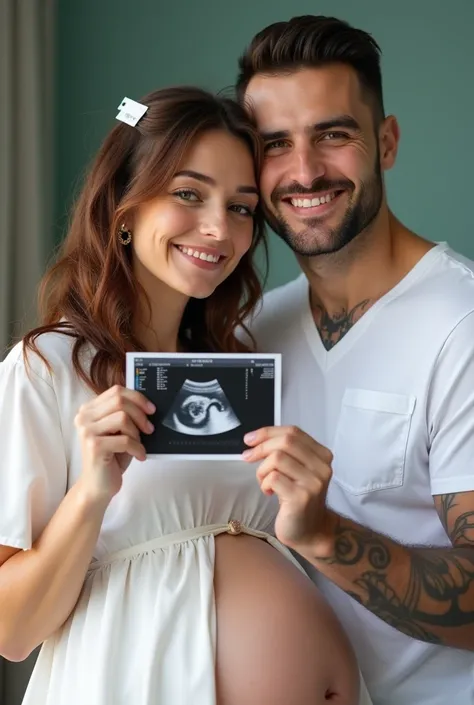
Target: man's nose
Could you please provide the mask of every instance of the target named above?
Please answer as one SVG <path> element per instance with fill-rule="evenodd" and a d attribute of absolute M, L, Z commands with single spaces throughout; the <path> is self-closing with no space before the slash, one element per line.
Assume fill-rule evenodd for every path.
<path fill-rule="evenodd" d="M 320 153 L 314 145 L 297 146 L 293 151 L 288 173 L 286 176 L 292 181 L 294 181 L 309 189 L 315 180 L 324 176 L 326 169 Z"/>

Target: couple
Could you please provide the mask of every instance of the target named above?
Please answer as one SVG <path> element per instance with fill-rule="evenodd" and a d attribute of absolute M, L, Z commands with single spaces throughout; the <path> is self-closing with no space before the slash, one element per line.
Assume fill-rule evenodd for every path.
<path fill-rule="evenodd" d="M 395 163 L 399 136 L 397 121 L 384 113 L 378 46 L 369 35 L 333 18 L 303 17 L 269 26 L 256 36 L 241 59 L 236 103 L 189 87 L 156 91 L 142 100 L 147 110 L 135 126 L 118 123 L 104 142 L 86 183 L 58 261 L 43 285 L 43 327 L 29 333 L 0 366 L 0 415 L 2 462 L 0 473 L 0 653 L 11 660 L 22 659 L 45 641 L 24 701 L 28 705 L 317 705 L 329 702 L 342 705 L 467 705 L 474 701 L 474 370 L 474 277 L 472 264 L 442 244 L 435 245 L 404 228 L 387 207 L 382 173 Z M 242 462 L 212 463 L 147 461 L 140 439 L 153 428 L 153 406 L 140 394 L 123 388 L 126 350 L 241 352 L 254 350 L 283 353 L 283 425 L 250 433 Z M 297 280 L 266 295 L 260 310 L 261 291 L 252 258 L 263 237 L 264 219 L 295 253 L 303 272 Z"/>

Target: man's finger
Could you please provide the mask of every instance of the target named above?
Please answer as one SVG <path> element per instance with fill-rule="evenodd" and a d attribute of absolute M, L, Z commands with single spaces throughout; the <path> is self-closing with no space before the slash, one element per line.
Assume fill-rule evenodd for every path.
<path fill-rule="evenodd" d="M 281 501 L 289 498 L 294 490 L 294 483 L 280 472 L 276 470 L 271 470 L 266 476 L 261 485 L 261 489 L 264 494 L 269 495 L 276 494 Z"/>
<path fill-rule="evenodd" d="M 303 482 L 310 479 L 311 472 L 302 464 L 292 457 L 281 451 L 277 450 L 269 455 L 259 466 L 256 473 L 257 479 L 261 484 L 270 472 L 275 470 L 284 475 L 292 482 Z"/>
<path fill-rule="evenodd" d="M 266 459 L 270 454 L 280 451 L 293 458 L 304 465 L 310 466 L 320 462 L 316 454 L 316 448 L 300 441 L 296 441 L 285 435 L 281 435 L 270 438 L 251 448 L 243 452 L 242 458 L 248 462 L 255 462 Z"/>
<path fill-rule="evenodd" d="M 243 441 L 250 447 L 254 447 L 266 441 L 277 438 L 285 438 L 288 443 L 296 442 L 314 449 L 316 453 L 320 451 L 321 457 L 333 457 L 328 449 L 319 443 L 313 438 L 296 426 L 270 426 L 261 428 L 246 434 Z"/>

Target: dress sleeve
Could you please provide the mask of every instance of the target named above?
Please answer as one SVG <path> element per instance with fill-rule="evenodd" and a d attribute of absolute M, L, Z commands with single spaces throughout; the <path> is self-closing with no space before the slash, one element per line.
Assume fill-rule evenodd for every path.
<path fill-rule="evenodd" d="M 27 367 L 23 361 L 22 346 L 16 346 L 0 365 L 0 544 L 27 550 L 40 535 L 65 495 L 67 486 L 67 463 L 57 399 L 48 368 L 33 353 L 30 357 L 33 363 Z"/>

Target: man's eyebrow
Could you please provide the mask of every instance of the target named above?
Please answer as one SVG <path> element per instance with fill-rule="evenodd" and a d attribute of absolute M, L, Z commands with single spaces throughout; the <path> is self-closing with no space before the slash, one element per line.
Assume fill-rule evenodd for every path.
<path fill-rule="evenodd" d="M 352 129 L 353 130 L 358 131 L 362 130 L 359 124 L 353 117 L 349 115 L 337 115 L 339 116 L 332 117 L 320 122 L 314 124 L 310 129 L 317 131 L 325 131 L 329 129 L 340 128 Z"/>
<path fill-rule="evenodd" d="M 305 128 L 305 132 L 322 132 L 330 129 L 341 128 L 350 129 L 356 131 L 361 131 L 361 128 L 358 122 L 350 115 L 338 115 L 316 123 Z M 279 130 L 277 131 L 262 131 L 261 136 L 265 142 L 288 138 L 291 134 L 289 130 Z"/>
<path fill-rule="evenodd" d="M 271 141 L 286 138 L 290 136 L 290 132 L 286 130 L 279 130 L 281 131 L 267 132 L 263 131 L 260 133 L 263 140 L 266 141 Z"/>

